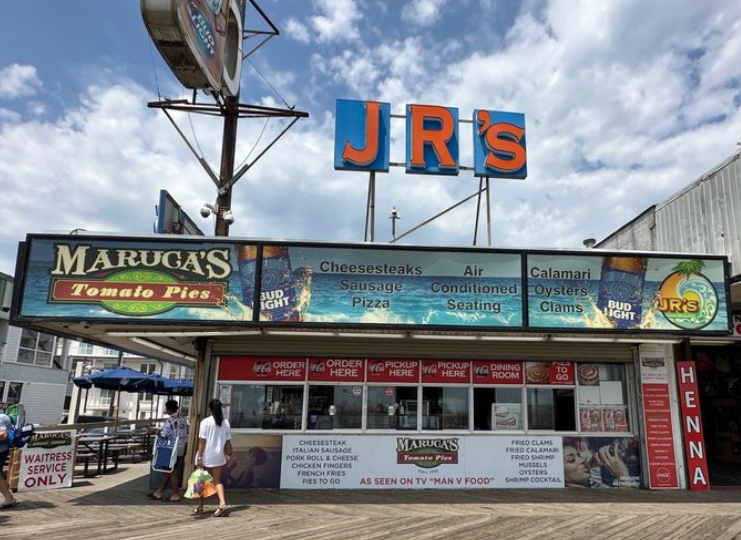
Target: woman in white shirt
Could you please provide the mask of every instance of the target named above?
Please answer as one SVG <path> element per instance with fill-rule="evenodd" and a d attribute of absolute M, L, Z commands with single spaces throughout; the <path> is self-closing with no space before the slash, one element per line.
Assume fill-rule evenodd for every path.
<path fill-rule="evenodd" d="M 219 500 L 219 506 L 214 513 L 214 517 L 228 515 L 228 508 L 226 503 L 224 487 L 221 481 L 222 470 L 227 461 L 232 459 L 231 431 L 229 423 L 223 416 L 222 405 L 219 400 L 214 399 L 209 402 L 209 408 L 211 415 L 202 421 L 199 428 L 198 450 L 196 456 L 196 466 L 206 469 L 212 476 Z M 199 497 L 198 506 L 194 511 L 195 514 L 203 514 L 204 497 Z"/>

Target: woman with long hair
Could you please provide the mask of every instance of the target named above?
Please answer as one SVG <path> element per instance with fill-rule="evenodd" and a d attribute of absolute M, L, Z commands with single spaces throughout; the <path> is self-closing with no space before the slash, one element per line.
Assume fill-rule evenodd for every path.
<path fill-rule="evenodd" d="M 233 453 L 231 442 L 231 431 L 229 422 L 224 418 L 221 401 L 214 399 L 209 402 L 210 415 L 200 423 L 199 431 L 198 448 L 196 455 L 196 466 L 206 469 L 212 476 L 219 500 L 219 505 L 213 515 L 217 517 L 228 515 L 228 509 L 225 498 L 225 491 L 221 479 L 222 469 L 232 457 Z M 204 497 L 198 497 L 198 507 L 192 512 L 196 514 L 203 514 Z"/>

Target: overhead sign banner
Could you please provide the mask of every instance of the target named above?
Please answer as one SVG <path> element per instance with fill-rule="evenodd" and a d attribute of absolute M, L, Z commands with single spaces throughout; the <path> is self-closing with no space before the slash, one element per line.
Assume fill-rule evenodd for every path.
<path fill-rule="evenodd" d="M 478 253 L 303 247 L 265 246 L 262 283 L 263 308 L 259 320 L 272 321 L 297 321 L 323 323 L 371 323 L 395 325 L 454 325 L 500 327 L 517 327 L 523 324 L 522 305 L 521 256 L 517 253 Z M 281 302 L 265 304 L 273 300 Z"/>
<path fill-rule="evenodd" d="M 69 236 L 54 240 L 38 239 L 31 243 L 20 315 L 28 317 L 127 319 L 149 319 L 176 321 L 251 320 L 255 275 L 249 273 L 241 274 L 238 254 L 248 245 L 204 242 L 184 243 L 169 241 L 82 240 Z"/>
<path fill-rule="evenodd" d="M 719 259 L 703 259 L 657 258 L 629 256 L 608 256 L 536 255 L 528 255 L 527 273 L 529 325 L 534 328 L 702 331 L 728 331 L 727 305 L 724 261 Z"/>
<path fill-rule="evenodd" d="M 656 257 L 470 249 L 440 249 L 387 246 L 268 243 L 166 236 L 139 238 L 31 234 L 25 243 L 17 287 L 20 301 L 12 306 L 11 315 L 17 322 L 78 321 L 140 322 L 144 320 L 172 326 L 183 322 L 237 325 L 256 323 L 333 327 L 460 328 L 546 332 L 581 330 L 585 331 L 648 332 L 728 335 L 731 328 L 726 257 Z"/>

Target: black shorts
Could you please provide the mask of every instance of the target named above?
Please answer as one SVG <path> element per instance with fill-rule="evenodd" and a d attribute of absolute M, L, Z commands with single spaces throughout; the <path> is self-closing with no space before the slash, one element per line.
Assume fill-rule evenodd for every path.
<path fill-rule="evenodd" d="M 9 453 L 10 449 L 5 449 L 7 450 L 0 451 L 0 473 L 2 472 L 5 466 Z"/>

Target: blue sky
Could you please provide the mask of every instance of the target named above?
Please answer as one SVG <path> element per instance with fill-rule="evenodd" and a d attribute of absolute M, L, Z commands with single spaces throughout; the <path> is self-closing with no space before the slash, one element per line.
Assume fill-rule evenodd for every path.
<path fill-rule="evenodd" d="M 277 94 L 248 62 L 242 69 L 242 102 L 283 107 L 283 100 L 308 114 L 235 185 L 233 237 L 363 241 L 367 175 L 333 170 L 334 104 L 338 98 L 390 101 L 392 113 L 401 114 L 409 102 L 457 107 L 465 119 L 477 108 L 522 112 L 526 115 L 529 163 L 527 180 L 493 180 L 491 195 L 493 246 L 505 248 L 580 248 L 584 237 L 602 238 L 653 204 L 659 204 L 735 152 L 741 137 L 741 6 L 738 2 L 673 0 L 535 0 L 523 2 L 486 0 L 260 0 L 260 5 L 282 32 L 250 58 Z M 162 113 L 146 107 L 147 101 L 188 96 L 154 50 L 142 21 L 138 0 L 26 0 L 5 5 L 0 45 L 0 271 L 13 274 L 17 244 L 28 232 L 86 230 L 138 234 L 151 232 L 159 189 L 167 189 L 206 232 L 214 225 L 197 214 L 202 202 L 215 200 L 215 188 Z M 407 175 L 399 168 L 377 178 L 377 241 L 387 241 L 392 233 L 387 214 L 395 206 L 402 213 L 396 232 L 409 229 L 476 191 L 478 183 L 467 171 L 454 178 Z M 475 203 L 470 202 L 404 239 L 404 243 L 467 246 L 472 244 Z M 221 125 L 217 119 L 181 116 L 175 118 L 213 167 L 218 168 Z M 278 121 L 251 120 L 240 124 L 237 161 L 256 155 L 282 126 Z M 403 161 L 404 123 L 392 122 L 392 161 Z M 471 160 L 463 123 L 461 156 L 464 166 Z"/>

